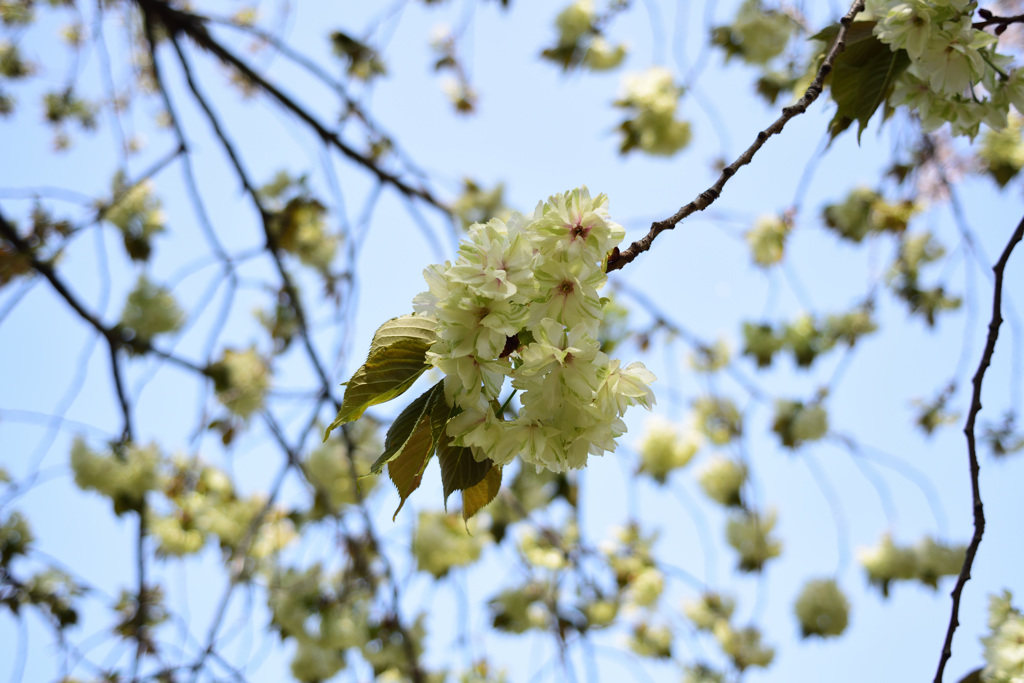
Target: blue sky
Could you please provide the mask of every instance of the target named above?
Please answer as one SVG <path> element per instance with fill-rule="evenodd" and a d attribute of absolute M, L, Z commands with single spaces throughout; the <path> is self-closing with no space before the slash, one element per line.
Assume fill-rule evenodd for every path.
<path fill-rule="evenodd" d="M 869 588 L 852 555 L 889 529 L 903 543 L 929 533 L 965 543 L 971 531 L 965 445 L 956 425 L 925 441 L 913 429 L 910 399 L 935 395 L 957 367 L 974 372 L 990 308 L 991 282 L 964 254 L 948 204 L 936 202 L 911 227 L 936 231 L 951 253 L 939 267 L 968 305 L 930 331 L 890 297 L 882 296 L 877 316 L 883 331 L 859 344 L 829 404 L 832 429 L 880 451 L 871 462 L 895 500 L 896 519 L 887 519 L 876 490 L 844 450 L 829 441 L 792 455 L 777 448 L 766 407 L 752 410 L 747 444 L 758 500 L 777 508 L 785 552 L 760 579 L 732 574 L 733 553 L 721 543 L 724 515 L 702 502 L 704 520 L 693 521 L 674 495 L 648 481 L 630 481 L 629 447 L 647 416 L 632 413 L 621 453 L 594 460 L 583 474 L 583 536 L 596 543 L 625 520 L 630 499 L 660 535 L 657 548 L 663 560 L 738 596 L 741 620 L 755 617 L 778 652 L 771 670 L 750 672 L 750 681 L 931 679 L 948 618 L 950 580 L 937 590 L 897 585 L 888 601 Z M 611 213 L 633 240 L 714 182 L 713 161 L 736 156 L 777 114 L 751 93 L 755 72 L 712 53 L 707 70 L 679 107 L 695 131 L 692 146 L 671 159 L 616 155 L 618 73 L 564 75 L 536 55 L 552 39 L 557 3 L 515 0 L 509 13 L 492 2 L 329 6 L 313 3 L 294 8 L 285 32 L 292 43 L 328 60 L 324 30 L 339 27 L 357 34 L 383 16 L 378 33 L 390 72 L 366 97 L 372 112 L 449 197 L 466 175 L 484 183 L 506 182 L 508 204 L 528 211 L 542 198 L 583 184 L 610 197 Z M 817 164 L 787 249 L 788 272 L 753 269 L 742 234 L 757 216 L 789 208 L 806 164 L 819 153 L 831 109 L 823 99 L 765 147 L 711 208 L 659 237 L 651 251 L 611 278 L 647 295 L 667 316 L 706 339 L 725 338 L 738 351 L 740 320 L 842 311 L 856 303 L 888 267 L 892 243 L 848 248 L 821 227 L 820 208 L 858 184 L 876 187 L 891 150 L 914 133 L 898 116 L 879 133 L 875 121 L 859 145 L 850 133 L 836 140 Z M 132 582 L 133 522 L 112 519 L 107 502 L 75 490 L 67 466 L 68 445 L 78 428 L 70 424 L 53 439 L 23 411 L 53 414 L 80 371 L 85 387 L 69 405 L 67 418 L 100 429 L 80 432 L 98 442 L 120 430 L 103 345 L 89 346 L 92 337 L 44 285 L 36 285 L 0 327 L 0 356 L 6 360 L 0 396 L 0 464 L 20 478 L 40 463 L 45 476 L 13 505 L 29 514 L 42 549 L 112 596 Z M 443 217 L 421 208 L 431 241 L 397 194 L 386 189 L 373 209 L 357 261 L 358 295 L 350 324 L 337 325 L 311 278 L 303 282 L 317 322 L 316 342 L 336 361 L 331 374 L 340 383 L 360 364 L 373 331 L 383 320 L 409 311 L 426 266 L 454 255 L 452 233 Z M 265 182 L 280 168 L 304 172 L 351 225 L 361 221 L 372 185 L 362 172 L 334 159 L 343 202 L 330 192 L 317 142 L 270 104 L 236 98 L 221 70 L 196 56 L 197 70 L 256 178 Z M 169 367 L 133 360 L 129 373 L 142 441 L 157 440 L 169 451 L 192 452 L 231 467 L 245 491 L 267 488 L 279 456 L 258 426 L 226 457 L 211 438 L 193 439 L 198 384 Z M 1006 588 L 1022 595 L 1020 462 L 984 456 L 981 483 L 989 524 L 965 598 L 948 681 L 979 665 L 987 594 Z M 441 484 L 435 472 L 392 524 L 396 498 L 386 485 L 372 502 L 380 528 L 407 579 L 406 614 L 428 607 L 433 627 L 428 662 L 453 666 L 447 652 L 455 638 L 459 584 L 467 588 L 474 630 L 484 625 L 483 601 L 512 579 L 509 548 L 489 548 L 480 567 L 435 588 L 400 559 L 418 509 L 437 508 Z M 30 87 L 17 116 L 0 123 L 3 150 L 18 163 L 0 168 L 0 188 L 68 187 L 102 197 L 116 165 L 110 131 L 76 136 L 73 150 L 54 157 Z M 662 63 L 678 73 L 698 58 L 703 40 L 703 3 L 646 1 L 614 21 L 609 37 L 631 44 L 627 72 Z M 233 252 L 261 245 L 252 212 L 165 50 L 163 57 L 194 150 L 199 181 L 213 219 Z M 77 239 L 60 264 L 77 291 L 114 321 L 136 276 L 111 228 Z M 800 643 L 791 604 L 805 578 L 836 575 L 853 604 L 851 628 L 841 641 Z M 1021 212 L 1019 183 L 1000 194 L 988 179 L 967 175 L 956 187 L 987 263 L 993 263 Z M 154 178 L 170 227 L 148 272 L 168 281 L 195 259 L 200 233 L 184 194 L 180 170 L 172 165 Z M 478 113 L 455 117 L 430 69 L 429 33 L 435 24 L 468 25 L 459 47 L 481 96 Z M 197 563 L 157 565 L 175 605 L 183 605 L 194 633 L 201 634 L 222 583 L 215 549 L 208 548 Z M 679 419 L 707 383 L 688 369 L 688 349 L 678 342 L 643 355 L 631 345 L 621 351 L 624 360 L 642 359 L 659 377 L 657 414 Z M 246 281 L 232 310 L 223 342 L 243 347 L 262 339 L 251 310 L 266 302 L 269 262 L 258 258 L 241 268 Z M 549 643 L 537 637 L 475 636 L 475 643 L 519 681 L 530 680 L 551 656 Z M 986 381 L 983 417 L 999 417 L 1021 388 L 1010 361 L 1021 361 L 1019 330 L 1008 324 Z M 765 389 L 782 396 L 806 398 L 831 375 L 842 355 L 836 351 L 811 375 L 786 362 L 757 379 Z M 328 121 L 335 112 L 329 96 L 278 59 L 255 55 L 252 60 Z M 46 67 L 40 82 L 52 88 L 64 81 L 52 30 L 64 19 L 44 19 L 22 46 Z M 157 103 L 144 99 L 134 108 L 134 124 L 150 143 L 129 168 L 137 175 L 174 146 L 151 122 Z M 46 632 L 30 619 L 25 680 L 50 680 L 57 674 Z M 178 280 L 174 292 L 184 307 L 192 308 L 218 280 L 209 267 Z M 216 305 L 174 343 L 180 354 L 201 359 Z M 292 354 L 276 363 L 281 388 L 308 386 L 310 369 Z M 257 644 L 266 618 L 256 594 L 252 613 L 240 595 L 233 608 Z M 17 660 L 18 625 L 0 620 L 0 663 Z M 600 655 L 602 680 L 619 680 L 634 663 L 627 657 Z M 274 650 L 253 679 L 277 680 L 288 659 Z M 936 520 L 924 492 L 903 472 L 923 471 L 943 511 Z M 31 205 L 8 190 L 0 199 L 5 215 L 23 218 Z M 664 608 L 672 613 L 693 588 L 671 579 Z M 1013 304 L 1024 288 L 1018 253 L 1005 286 Z M 279 402 L 288 427 L 296 430 L 309 407 Z M 715 576 L 707 577 L 702 522 L 715 540 Z M 690 468 L 673 476 L 673 486 L 700 501 Z M 325 539 L 313 537 L 296 549 L 296 558 L 317 558 Z M 645 669 L 655 681 L 679 680 L 676 668 L 653 664 Z M 84 637 L 110 623 L 94 608 L 80 633 Z M 88 55 L 81 83 L 97 86 L 97 55 Z M 129 74 L 124 49 L 111 55 L 119 79 Z M 713 3 L 716 23 L 726 21 L 735 2 Z M 955 406 L 966 409 L 968 376 L 963 374 Z M 807 9 L 815 26 L 827 20 L 824 6 Z M 119 650 L 103 645 L 97 652 L 115 662 Z M 740 390 L 727 379 L 721 389 L 741 399 Z M 17 287 L 0 292 L 1 310 Z M 598 642 L 617 647 L 621 633 Z M 293 480 L 285 496 L 303 494 Z M 125 30 L 109 22 L 111 37 Z M 816 470 L 831 484 L 822 490 Z"/>

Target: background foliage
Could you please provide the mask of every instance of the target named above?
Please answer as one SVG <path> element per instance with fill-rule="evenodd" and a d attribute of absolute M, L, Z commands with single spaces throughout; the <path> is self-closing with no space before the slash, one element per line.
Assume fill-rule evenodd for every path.
<path fill-rule="evenodd" d="M 934 675 L 950 620 L 950 599 L 975 528 L 970 461 L 978 456 L 988 526 L 965 588 L 947 679 L 1024 680 L 1020 614 L 1005 589 L 1021 593 L 1018 497 L 1022 340 L 1014 299 L 1023 282 L 1010 253 L 1020 213 L 1019 2 L 935 3 L 669 2 L 402 1 L 361 6 L 0 0 L 0 103 L 4 168 L 0 172 L 0 459 L 0 657 L 16 680 L 543 680 L 914 680 Z M 452 259 L 469 226 L 585 184 L 610 196 L 610 216 L 626 228 L 626 242 L 609 258 L 601 349 L 624 360 L 641 359 L 657 376 L 655 417 L 630 415 L 616 451 L 564 475 L 510 463 L 494 501 L 468 520 L 440 474 L 364 476 L 385 449 L 388 426 L 408 400 L 376 406 L 320 443 L 381 323 L 410 311 L 426 266 Z M 1007 322 L 993 348 L 993 293 Z M 970 419 L 978 446 L 969 450 L 958 428 Z M 431 369 L 409 397 L 442 379 Z M 982 395 L 970 382 L 989 361 Z M 941 29 L 950 50 L 931 49 Z"/>

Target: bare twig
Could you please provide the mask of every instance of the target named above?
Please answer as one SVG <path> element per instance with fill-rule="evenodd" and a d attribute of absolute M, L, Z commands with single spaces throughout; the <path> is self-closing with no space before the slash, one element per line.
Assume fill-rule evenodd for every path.
<path fill-rule="evenodd" d="M 979 9 L 978 14 L 982 17 L 981 21 L 974 22 L 972 25 L 973 29 L 982 30 L 994 26 L 996 35 L 1003 33 L 1011 24 L 1020 23 L 1024 23 L 1024 14 L 1006 17 L 994 15 L 991 11 L 984 9 Z"/>
<path fill-rule="evenodd" d="M 374 159 L 355 150 L 317 119 L 304 107 L 256 72 L 252 68 L 210 35 L 206 28 L 207 20 L 201 16 L 175 9 L 168 4 L 157 0 L 135 0 L 135 4 L 143 11 L 147 22 L 151 21 L 166 28 L 173 40 L 179 35 L 185 35 L 199 47 L 211 53 L 225 64 L 236 70 L 248 81 L 270 96 L 309 127 L 326 143 L 338 149 L 341 153 L 373 174 L 381 181 L 390 185 L 406 196 L 419 198 L 447 215 L 451 211 L 427 189 L 414 187 L 395 175 L 383 169 Z"/>
<path fill-rule="evenodd" d="M 985 520 L 979 481 L 980 468 L 976 449 L 975 426 L 977 417 L 982 408 L 981 393 L 984 377 L 993 357 L 1001 323 L 1002 291 L 1004 271 L 1009 258 L 1016 244 L 1024 238 L 1024 218 L 1011 236 L 999 259 L 993 268 L 994 276 L 993 308 L 984 351 L 972 381 L 973 390 L 971 403 L 964 430 L 967 442 L 971 484 L 974 532 L 966 552 L 963 566 L 951 594 L 952 606 L 950 619 L 934 683 L 941 683 L 945 666 L 952 654 L 952 643 L 955 631 L 959 624 L 958 615 L 962 591 L 966 583 L 971 577 L 971 569 L 984 532 Z"/>
<path fill-rule="evenodd" d="M 189 88 L 199 104 L 231 162 L 246 192 L 250 197 L 260 215 L 266 240 L 267 250 L 273 260 L 282 279 L 283 286 L 295 311 L 296 319 L 307 354 L 325 390 L 330 393 L 331 383 L 321 362 L 313 346 L 306 315 L 298 291 L 281 258 L 276 237 L 270 225 L 271 216 L 259 196 L 259 192 L 245 168 L 238 153 L 206 98 L 199 89 L 192 72 L 191 66 L 176 38 L 171 37 L 172 42 L 186 77 Z M 156 60 L 155 43 L 150 41 L 152 60 Z M 146 27 L 147 35 L 151 36 L 152 26 L 147 17 Z M 340 401 L 334 400 L 335 405 L 340 408 Z"/>
<path fill-rule="evenodd" d="M 321 385 L 321 397 L 332 402 L 337 410 L 340 405 L 312 339 L 307 317 L 297 289 L 281 257 L 276 235 L 271 227 L 271 215 L 237 150 L 196 80 L 190 63 L 175 33 L 172 29 L 170 40 L 183 71 L 189 89 L 209 122 L 214 134 L 228 158 L 237 176 L 259 215 L 266 240 L 265 247 L 275 264 L 294 311 L 305 350 Z M 414 683 L 422 683 L 427 678 L 419 663 L 411 635 L 399 616 L 399 588 L 386 558 L 381 555 L 383 579 L 392 587 L 392 617 L 389 621 L 401 636 L 409 667 L 409 674 Z M 268 411 L 263 415 L 272 434 L 287 457 L 286 469 L 294 466 L 300 473 L 305 474 L 297 449 L 289 445 L 282 430 Z M 206 646 L 198 659 L 190 666 L 195 680 L 208 657 L 214 653 L 215 639 L 224 615 L 231 588 L 230 586 L 209 632 Z M 156 63 L 156 43 L 154 37 L 154 15 L 144 15 L 144 26 L 152 60 Z M 379 547 L 372 521 L 356 486 L 357 502 L 364 517 L 367 532 L 374 548 Z M 417 191 L 398 187 L 407 198 L 417 197 L 438 206 Z M 357 475 L 351 460 L 354 445 L 349 441 L 348 450 L 353 481 Z M 395 181 L 378 172 L 381 183 L 396 185 Z M 312 420 L 299 443 L 303 442 L 314 424 Z M 336 138 L 330 140 L 322 134 L 326 143 L 337 145 Z M 140 0 L 140 5 L 159 4 L 144 0 Z M 305 115 L 299 115 L 303 120 L 315 126 Z M 313 418 L 319 413 L 319 402 Z M 316 483 L 306 477 L 315 488 Z"/>
<path fill-rule="evenodd" d="M 607 272 L 618 270 L 634 260 L 638 255 L 649 250 L 655 238 L 662 232 L 673 228 L 684 219 L 695 212 L 704 210 L 717 200 L 727 182 L 741 167 L 750 163 L 755 155 L 771 136 L 781 132 L 789 120 L 803 113 L 822 93 L 825 79 L 831 72 L 836 58 L 846 47 L 845 41 L 849 28 L 857 14 L 864 9 L 864 0 L 857 0 L 840 22 L 840 29 L 815 78 L 802 97 L 794 104 L 783 108 L 782 113 L 769 127 L 759 132 L 755 141 L 732 163 L 723 169 L 716 183 L 703 192 L 669 218 L 653 223 L 647 235 L 633 243 L 623 251 L 614 253 L 608 260 Z"/>

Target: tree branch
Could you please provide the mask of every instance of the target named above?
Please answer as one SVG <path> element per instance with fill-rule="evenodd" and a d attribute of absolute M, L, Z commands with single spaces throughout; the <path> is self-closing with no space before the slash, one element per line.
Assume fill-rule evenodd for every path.
<path fill-rule="evenodd" d="M 270 226 L 270 214 L 264 205 L 257 189 L 242 163 L 241 158 L 206 98 L 200 90 L 194 78 L 190 64 L 177 39 L 172 36 L 171 41 L 183 70 L 189 87 L 208 120 L 216 136 L 229 158 L 246 192 L 250 197 L 260 216 L 266 242 L 266 247 L 281 277 L 284 289 L 294 310 L 301 337 L 309 358 L 325 392 L 339 409 L 341 403 L 333 395 L 331 384 L 323 365 L 313 346 L 307 318 L 298 290 L 286 268 L 281 257 L 277 238 Z M 153 27 L 147 16 L 145 26 L 152 58 L 155 64 L 156 58 L 155 43 L 152 33 Z"/>
<path fill-rule="evenodd" d="M 759 132 L 755 141 L 732 163 L 723 169 L 717 181 L 688 204 L 679 209 L 673 216 L 653 223 L 647 235 L 631 244 L 627 249 L 621 252 L 615 251 L 608 260 L 606 271 L 609 272 L 623 268 L 640 254 L 649 250 L 655 238 L 662 232 L 673 228 L 684 219 L 695 212 L 704 210 L 717 200 L 728 180 L 736 174 L 741 167 L 747 165 L 770 137 L 781 132 L 788 121 L 804 112 L 823 92 L 825 78 L 831 73 L 836 58 L 846 47 L 845 38 L 856 15 L 864 9 L 864 0 L 857 0 L 840 21 L 840 29 L 815 78 L 802 97 L 794 104 L 783 108 L 782 113 L 769 127 Z"/>
<path fill-rule="evenodd" d="M 419 198 L 445 214 L 450 214 L 450 209 L 425 188 L 413 187 L 397 176 L 381 168 L 375 160 L 355 150 L 313 116 L 309 111 L 256 72 L 246 63 L 212 37 L 206 29 L 207 19 L 198 15 L 178 10 L 159 0 L 135 0 L 135 4 L 141 9 L 147 19 L 166 28 L 173 40 L 178 35 L 185 35 L 201 48 L 211 53 L 222 62 L 240 72 L 247 80 L 261 89 L 312 129 L 324 142 L 336 148 L 347 157 L 371 172 L 382 182 L 389 184 L 406 196 Z"/>
<path fill-rule="evenodd" d="M 978 9 L 978 15 L 982 17 L 982 20 L 972 24 L 973 29 L 982 30 L 995 25 L 995 35 L 1001 35 L 1011 24 L 1018 23 L 1024 23 L 1024 14 L 1006 17 L 994 15 L 991 11 L 984 9 Z"/>
<path fill-rule="evenodd" d="M 981 393 L 984 377 L 993 357 L 1002 319 L 1001 311 L 1004 270 L 1014 248 L 1024 237 L 1024 218 L 1022 218 L 993 269 L 995 276 L 992 313 L 985 347 L 976 372 L 972 380 L 973 394 L 964 431 L 967 441 L 971 484 L 974 532 L 966 552 L 963 566 L 951 594 L 952 602 L 952 611 L 934 683 L 941 683 L 945 666 L 952 654 L 952 643 L 955 631 L 959 624 L 958 615 L 962 591 L 966 583 L 971 577 L 971 569 L 984 532 L 985 520 L 979 481 L 980 468 L 976 449 L 975 426 L 977 416 L 982 408 Z"/>

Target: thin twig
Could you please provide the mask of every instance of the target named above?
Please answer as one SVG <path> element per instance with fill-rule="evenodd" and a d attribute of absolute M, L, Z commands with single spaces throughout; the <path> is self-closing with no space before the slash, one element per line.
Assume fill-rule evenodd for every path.
<path fill-rule="evenodd" d="M 330 144 L 347 157 L 371 172 L 381 181 L 390 185 L 406 196 L 419 198 L 447 215 L 451 212 L 448 207 L 435 198 L 429 190 L 411 186 L 402 179 L 380 167 L 374 159 L 355 150 L 318 120 L 306 109 L 256 72 L 247 64 L 211 36 L 207 30 L 205 17 L 177 10 L 166 3 L 155 0 L 135 0 L 136 5 L 143 11 L 147 22 L 153 21 L 166 28 L 175 44 L 177 35 L 185 35 L 199 47 L 211 53 L 225 64 L 238 71 L 248 81 L 270 96 L 307 125 L 326 143 Z"/>
<path fill-rule="evenodd" d="M 989 10 L 979 10 L 979 15 L 983 17 L 982 21 L 975 22 L 971 25 L 975 30 L 982 30 L 992 26 L 996 26 L 996 35 L 1001 34 L 1010 25 L 1016 23 L 1024 23 L 1024 14 L 1006 17 L 993 15 Z"/>
<path fill-rule="evenodd" d="M 281 277 L 284 289 L 294 310 L 301 337 L 311 363 L 324 389 L 330 393 L 332 385 L 313 345 L 305 311 L 302 305 L 299 293 L 281 258 L 277 238 L 271 227 L 271 216 L 260 197 L 259 192 L 245 168 L 238 153 L 206 98 L 199 89 L 194 77 L 189 61 L 176 38 L 172 37 L 171 41 L 185 75 L 187 84 L 203 111 L 232 164 L 246 192 L 250 197 L 260 215 L 266 241 L 267 250 L 275 264 Z M 156 60 L 155 43 L 150 41 L 151 59 Z M 147 17 L 146 27 L 147 35 L 151 35 L 152 27 Z M 337 408 L 340 408 L 340 401 L 332 398 Z"/>
<path fill-rule="evenodd" d="M 934 683 L 941 683 L 945 666 L 952 654 L 952 643 L 955 631 L 959 624 L 958 615 L 962 591 L 966 583 L 971 577 L 971 569 L 984 532 L 985 520 L 979 481 L 980 468 L 976 449 L 975 428 L 976 418 L 982 408 L 981 393 L 984 377 L 993 357 L 1001 323 L 1002 290 L 1005 267 L 1014 248 L 1024 237 L 1024 218 L 1022 218 L 993 269 L 995 279 L 994 283 L 993 306 L 985 347 L 976 372 L 972 380 L 973 391 L 971 403 L 964 429 L 968 450 L 971 484 L 974 533 L 966 552 L 963 566 L 951 594 L 952 606 L 950 619 Z"/>
<path fill-rule="evenodd" d="M 755 155 L 770 137 L 781 132 L 788 121 L 804 112 L 822 93 L 825 79 L 831 72 L 836 58 L 846 47 L 845 38 L 856 15 L 864 9 L 864 0 L 857 0 L 840 22 L 839 31 L 814 80 L 800 99 L 795 104 L 785 107 L 778 119 L 767 128 L 759 132 L 755 141 L 731 164 L 723 169 L 717 181 L 688 204 L 679 209 L 673 216 L 653 223 L 647 235 L 633 243 L 623 251 L 615 253 L 609 258 L 606 270 L 609 272 L 623 268 L 640 254 L 649 250 L 655 238 L 662 232 L 673 228 L 684 219 L 698 211 L 703 211 L 718 199 L 726 183 L 741 167 L 750 163 Z"/>
<path fill-rule="evenodd" d="M 0 213 L 0 236 L 9 241 L 22 256 L 28 260 L 33 269 L 44 277 L 78 315 L 104 336 L 110 349 L 112 374 L 116 395 L 124 417 L 123 439 L 130 442 L 133 434 L 130 407 L 117 356 L 117 350 L 126 343 L 115 329 L 106 327 L 96 315 L 85 308 L 57 275 L 50 265 L 41 261 L 36 257 L 30 244 L 19 235 L 13 225 Z"/>

